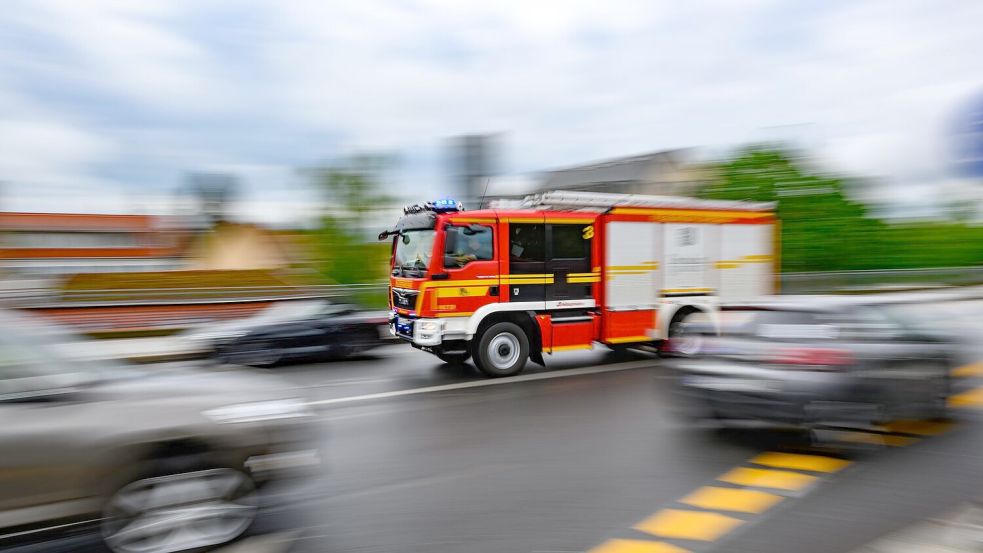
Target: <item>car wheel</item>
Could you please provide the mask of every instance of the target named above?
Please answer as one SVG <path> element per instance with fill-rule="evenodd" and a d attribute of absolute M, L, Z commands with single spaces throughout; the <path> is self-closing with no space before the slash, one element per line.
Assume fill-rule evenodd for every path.
<path fill-rule="evenodd" d="M 685 321 L 695 312 L 691 312 L 676 316 L 670 324 L 666 341 L 661 349 L 663 353 L 683 357 L 687 357 L 695 355 L 700 352 L 703 346 L 704 338 L 701 334 L 685 331 Z"/>
<path fill-rule="evenodd" d="M 500 322 L 486 329 L 477 342 L 474 354 L 475 364 L 486 376 L 495 377 L 501 377 L 515 375 L 522 371 L 529 357 L 529 343 L 524 331 L 516 324 L 509 322 Z"/>
<path fill-rule="evenodd" d="M 106 546 L 115 553 L 168 553 L 205 549 L 230 542 L 242 536 L 257 518 L 259 501 L 253 480 L 241 470 L 222 468 L 157 476 L 139 479 L 122 487 L 111 496 L 104 508 L 100 531 Z"/>
<path fill-rule="evenodd" d="M 452 365 L 461 365 L 465 363 L 470 357 L 470 353 L 452 354 L 438 353 L 434 355 L 436 355 L 439 359 L 445 363 Z"/>

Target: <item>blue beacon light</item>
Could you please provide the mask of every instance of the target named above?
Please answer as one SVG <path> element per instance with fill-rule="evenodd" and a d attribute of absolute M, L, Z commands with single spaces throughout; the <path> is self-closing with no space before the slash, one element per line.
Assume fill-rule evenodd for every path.
<path fill-rule="evenodd" d="M 452 199 L 439 199 L 431 202 L 432 210 L 439 212 L 462 211 L 462 204 Z"/>

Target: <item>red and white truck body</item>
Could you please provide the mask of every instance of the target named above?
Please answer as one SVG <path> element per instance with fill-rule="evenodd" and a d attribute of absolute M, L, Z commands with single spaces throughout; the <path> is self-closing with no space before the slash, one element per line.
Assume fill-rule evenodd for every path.
<path fill-rule="evenodd" d="M 395 335 L 446 360 L 462 361 L 472 354 L 478 367 L 492 377 L 518 373 L 528 358 L 542 364 L 542 353 L 591 348 L 598 343 L 613 347 L 653 344 L 672 338 L 683 320 L 697 311 L 714 315 L 720 302 L 775 293 L 778 227 L 772 204 L 654 196 L 569 192 L 547 192 L 516 201 L 493 202 L 491 210 L 463 211 L 446 201 L 409 208 L 394 228 L 379 235 L 382 240 L 394 235 L 390 285 L 391 329 Z"/>

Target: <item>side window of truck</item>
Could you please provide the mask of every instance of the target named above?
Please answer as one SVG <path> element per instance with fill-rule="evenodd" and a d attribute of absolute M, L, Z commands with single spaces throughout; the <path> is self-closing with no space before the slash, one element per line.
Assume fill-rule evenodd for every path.
<path fill-rule="evenodd" d="M 585 238 L 584 225 L 558 224 L 552 225 L 552 259 L 586 259 L 590 257 L 590 240 Z"/>
<path fill-rule="evenodd" d="M 541 224 L 510 224 L 510 237 L 509 244 L 511 261 L 528 262 L 545 262 L 545 227 Z"/>
<path fill-rule="evenodd" d="M 494 260 L 493 230 L 486 226 L 473 225 L 471 226 L 446 226 L 444 261 L 445 268 L 461 268 L 473 261 Z"/>

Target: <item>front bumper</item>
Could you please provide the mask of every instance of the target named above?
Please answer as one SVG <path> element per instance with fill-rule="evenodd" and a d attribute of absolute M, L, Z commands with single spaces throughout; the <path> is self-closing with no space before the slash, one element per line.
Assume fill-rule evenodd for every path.
<path fill-rule="evenodd" d="M 430 347 L 442 344 L 444 321 L 437 319 L 417 319 L 398 315 L 393 317 L 390 322 L 391 332 L 396 336 L 402 339 L 409 341 L 418 346 Z"/>

